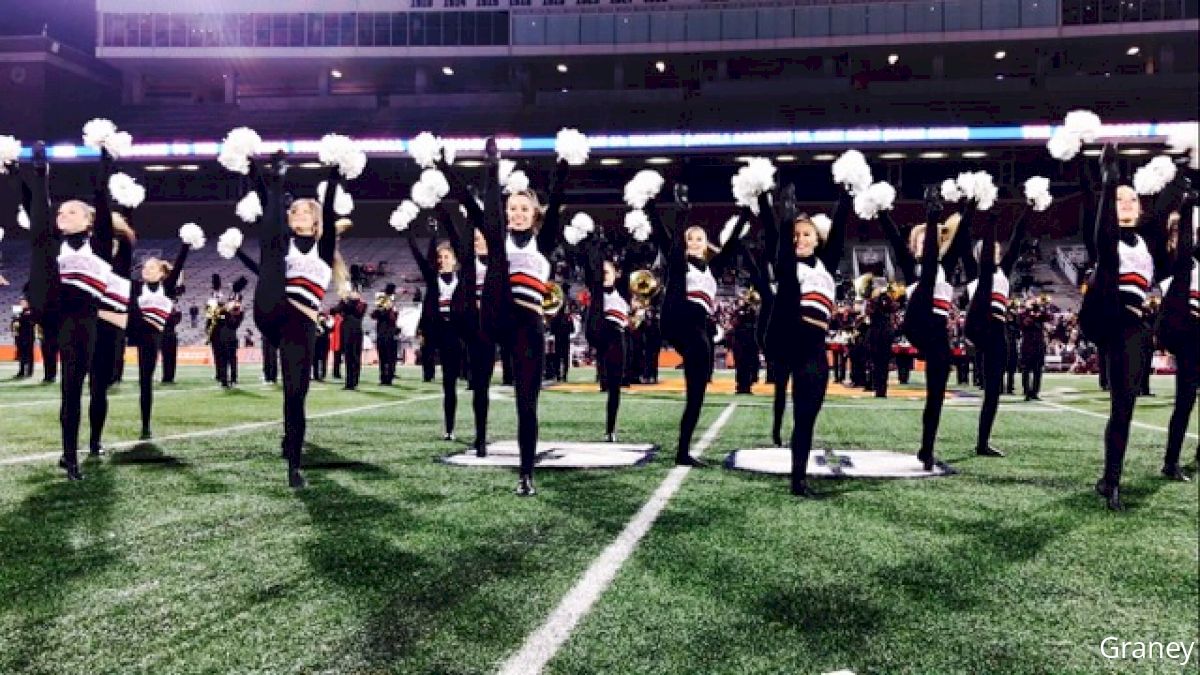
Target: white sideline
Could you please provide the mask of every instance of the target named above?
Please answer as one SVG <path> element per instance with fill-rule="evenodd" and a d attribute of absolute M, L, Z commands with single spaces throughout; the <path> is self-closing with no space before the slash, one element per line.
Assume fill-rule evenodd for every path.
<path fill-rule="evenodd" d="M 245 432 L 280 424 L 282 419 L 274 419 L 266 421 L 247 423 L 224 428 L 189 432 L 154 438 L 149 441 L 134 440 L 105 444 L 105 448 L 114 450 L 131 447 L 144 443 L 155 443 Z M 311 420 L 353 414 L 386 407 L 396 406 L 419 401 L 440 398 L 442 393 L 437 393 L 405 399 L 343 409 L 308 415 L 306 419 Z M 52 459 L 60 456 L 59 451 L 4 459 L 0 459 L 0 466 L 21 464 Z"/>
<path fill-rule="evenodd" d="M 586 616 L 677 491 L 692 467 L 678 466 L 673 468 L 654 493 L 618 536 L 594 561 L 539 628 L 529 635 L 521 648 L 504 663 L 499 671 L 500 675 L 537 675 L 555 655 L 581 620 Z M 730 403 L 708 429 L 694 448 L 694 456 L 700 456 L 711 444 L 737 407 L 738 403 Z"/>
<path fill-rule="evenodd" d="M 1042 401 L 1042 405 L 1057 409 L 1072 412 L 1101 419 L 1108 420 L 1110 416 L 1090 411 L 1046 401 Z M 1169 433 L 1169 429 L 1162 427 L 1142 423 L 1135 420 L 1130 423 L 1133 427 L 1165 433 Z M 1192 439 L 1200 438 L 1195 433 L 1185 432 L 1185 436 Z"/>

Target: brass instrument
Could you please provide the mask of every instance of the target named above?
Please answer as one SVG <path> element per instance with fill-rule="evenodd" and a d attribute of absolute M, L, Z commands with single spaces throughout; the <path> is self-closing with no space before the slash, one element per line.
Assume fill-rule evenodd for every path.
<path fill-rule="evenodd" d="M 869 299 L 871 296 L 871 292 L 873 284 L 874 275 L 869 272 L 861 275 L 853 282 L 854 290 L 857 297 L 863 299 Z"/>
<path fill-rule="evenodd" d="M 745 290 L 739 299 L 741 303 L 756 309 L 761 307 L 761 297 L 757 290 L 751 288 Z"/>
<path fill-rule="evenodd" d="M 393 309 L 395 300 L 393 296 L 381 292 L 377 292 L 375 298 L 375 306 L 377 310 L 382 310 L 389 311 Z"/>
<path fill-rule="evenodd" d="M 650 270 L 642 269 L 631 272 L 629 282 L 628 281 L 630 293 L 636 297 L 648 300 L 657 295 L 661 289 L 661 283 Z"/>
<path fill-rule="evenodd" d="M 562 288 L 558 283 L 551 281 L 546 284 L 546 293 L 543 299 L 542 307 L 544 315 L 551 316 L 555 315 L 562 309 L 565 300 Z"/>

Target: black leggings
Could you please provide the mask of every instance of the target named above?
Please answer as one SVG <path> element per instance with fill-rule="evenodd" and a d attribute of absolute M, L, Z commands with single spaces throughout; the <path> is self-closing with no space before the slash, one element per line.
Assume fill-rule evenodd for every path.
<path fill-rule="evenodd" d="M 311 318 L 293 307 L 286 315 L 281 325 L 277 327 L 284 399 L 284 433 L 282 448 L 290 467 L 299 468 L 306 429 L 305 402 L 309 389 L 316 332 L 316 324 Z"/>
<path fill-rule="evenodd" d="M 58 326 L 52 329 L 56 331 L 62 365 L 60 417 L 62 436 L 63 458 L 69 466 L 77 465 L 78 440 L 82 411 L 82 394 L 84 381 L 91 369 L 96 340 L 98 317 L 95 307 L 87 307 L 76 311 L 64 310 L 57 316 Z"/>
<path fill-rule="evenodd" d="M 816 421 L 825 397 L 829 378 L 829 370 L 823 337 L 798 340 L 798 348 L 790 357 L 791 362 L 790 371 L 793 381 L 792 391 L 793 407 L 793 426 L 790 443 L 792 462 L 791 480 L 793 487 L 806 480 L 806 469 L 813 442 Z"/>
<path fill-rule="evenodd" d="M 615 434 L 626 364 L 626 333 L 607 319 L 600 319 L 596 332 L 594 347 L 601 367 L 601 387 L 607 393 L 605 434 Z"/>
<path fill-rule="evenodd" d="M 1105 430 L 1105 456 L 1104 481 L 1110 486 L 1117 486 L 1120 482 L 1125 454 L 1127 450 L 1135 403 L 1143 385 L 1143 351 L 1151 336 L 1148 328 L 1140 324 L 1126 325 L 1107 344 L 1107 370 L 1110 389 L 1110 415 Z"/>
<path fill-rule="evenodd" d="M 163 332 L 161 336 L 161 352 L 163 367 L 163 372 L 162 383 L 173 383 L 175 379 L 177 359 L 178 339 L 176 332 L 173 330 Z"/>
<path fill-rule="evenodd" d="M 42 329 L 42 335 L 40 347 L 43 363 L 44 379 L 48 381 L 56 379 L 58 372 L 58 366 L 60 358 L 59 339 L 59 332 L 61 324 L 60 315 L 47 313 L 38 324 Z"/>
<path fill-rule="evenodd" d="M 117 353 L 117 345 L 122 344 L 125 330 L 102 319 L 97 321 L 94 347 L 89 375 L 89 395 L 90 451 L 98 451 L 101 447 L 101 441 L 108 411 L 108 390 L 112 383 Z"/>
<path fill-rule="evenodd" d="M 476 333 L 468 336 L 467 346 L 469 355 L 470 379 L 472 394 L 472 404 L 475 422 L 475 436 L 474 445 L 477 449 L 486 447 L 489 406 L 489 395 L 490 383 L 494 373 L 496 358 L 496 344 L 480 334 Z"/>
<path fill-rule="evenodd" d="M 441 361 L 443 380 L 442 379 L 444 427 L 446 433 L 454 433 L 457 407 L 457 391 L 456 387 L 460 374 L 463 352 L 462 342 L 452 323 L 448 320 L 439 317 L 436 321 L 438 326 L 431 341 L 437 351 Z"/>
<path fill-rule="evenodd" d="M 1179 463 L 1186 431 L 1196 400 L 1198 385 L 1200 381 L 1200 355 L 1195 344 L 1185 346 L 1176 355 L 1176 374 L 1175 379 L 1176 389 L 1174 409 L 1169 424 L 1169 432 L 1164 463 L 1165 468 L 1177 468 Z M 1200 447 L 1197 448 L 1197 456 L 1200 461 Z"/>
<path fill-rule="evenodd" d="M 934 452 L 947 383 L 949 378 L 952 358 L 946 322 L 944 318 L 935 315 L 929 317 L 924 321 L 910 320 L 906 321 L 906 333 L 909 339 L 920 351 L 925 361 L 926 398 L 922 418 L 922 439 L 918 457 L 923 461 L 933 461 Z"/>
<path fill-rule="evenodd" d="M 791 376 L 791 369 L 786 362 L 778 360 L 772 366 L 775 372 L 773 410 L 772 441 L 778 445 L 782 445 L 782 425 L 787 402 L 787 392 L 789 380 Z"/>
<path fill-rule="evenodd" d="M 978 427 L 977 449 L 985 449 L 989 446 L 991 434 L 999 404 L 1007 360 L 1007 343 L 1002 324 L 992 320 L 982 344 L 976 345 L 982 358 L 982 371 L 984 395 Z"/>
<path fill-rule="evenodd" d="M 153 380 L 162 343 L 162 334 L 151 329 L 138 340 L 137 348 L 138 354 L 139 394 L 142 429 L 147 432 L 150 428 L 153 402 Z"/>
<path fill-rule="evenodd" d="M 541 316 L 535 316 L 527 310 L 516 308 L 513 315 L 511 329 L 507 334 L 512 358 L 512 372 L 516 398 L 518 425 L 518 442 L 520 453 L 520 473 L 525 476 L 532 475 L 539 433 L 538 424 L 538 403 L 545 361 L 544 321 Z"/>
<path fill-rule="evenodd" d="M 689 319 L 681 313 L 676 318 L 682 325 L 675 328 L 671 341 L 682 359 L 685 379 L 686 401 L 680 424 L 680 430 L 677 449 L 677 459 L 682 459 L 690 455 L 691 443 L 700 415 L 713 366 L 713 347 L 706 320 Z"/>

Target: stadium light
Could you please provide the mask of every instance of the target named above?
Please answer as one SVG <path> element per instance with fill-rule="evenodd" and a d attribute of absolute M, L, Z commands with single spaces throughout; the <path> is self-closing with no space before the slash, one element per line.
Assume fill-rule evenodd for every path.
<path fill-rule="evenodd" d="M 646 164 L 657 165 L 663 165 L 670 164 L 673 160 L 668 157 L 651 157 L 646 160 Z"/>
<path fill-rule="evenodd" d="M 568 72 L 568 66 L 564 63 L 559 63 L 556 67 L 557 71 L 564 74 Z"/>
<path fill-rule="evenodd" d="M 1007 57 L 1006 51 L 1000 50 L 995 52 L 994 57 L 997 60 L 1002 60 Z"/>
<path fill-rule="evenodd" d="M 665 62 L 660 60 L 655 62 L 655 68 L 658 73 L 664 73 L 667 67 Z"/>
<path fill-rule="evenodd" d="M 196 164 L 182 164 L 176 167 L 179 171 L 193 172 L 200 170 L 200 166 Z"/>
<path fill-rule="evenodd" d="M 962 153 L 963 158 L 973 159 L 984 158 L 988 156 L 988 153 L 983 151 L 967 151 Z"/>
<path fill-rule="evenodd" d="M 898 54 L 892 53 L 887 57 L 888 65 L 894 65 L 898 62 L 900 58 Z"/>
<path fill-rule="evenodd" d="M 1005 79 L 1005 75 L 1003 74 L 997 74 L 995 77 L 996 80 L 1001 81 Z"/>
<path fill-rule="evenodd" d="M 604 166 L 615 166 L 623 164 L 623 160 L 619 158 L 604 158 L 600 160 L 600 164 Z"/>
<path fill-rule="evenodd" d="M 1145 148 L 1127 148 L 1121 150 L 1120 154 L 1128 156 L 1142 156 L 1150 154 L 1150 150 Z"/>
<path fill-rule="evenodd" d="M 816 161 L 832 161 L 836 159 L 836 155 L 829 153 L 823 153 L 814 155 L 813 159 Z"/>
<path fill-rule="evenodd" d="M 456 73 L 453 68 L 449 66 L 443 66 L 442 71 L 443 75 L 448 76 L 452 76 Z"/>
<path fill-rule="evenodd" d="M 942 159 L 947 157 L 947 153 L 940 151 L 928 151 L 920 153 L 919 157 L 923 159 Z"/>
<path fill-rule="evenodd" d="M 794 162 L 798 158 L 794 155 L 779 155 L 776 157 L 776 161 L 781 163 L 788 162 Z"/>
<path fill-rule="evenodd" d="M 1133 45 L 1135 46 L 1130 46 L 1126 52 L 1128 56 L 1137 56 L 1140 52 L 1140 47 Z"/>
<path fill-rule="evenodd" d="M 335 79 L 341 79 L 343 76 L 343 72 L 337 69 L 332 69 L 330 72 L 331 77 Z"/>
<path fill-rule="evenodd" d="M 879 155 L 879 159 L 886 160 L 897 160 L 906 158 L 906 154 L 899 152 L 890 152 L 888 153 L 883 153 Z"/>

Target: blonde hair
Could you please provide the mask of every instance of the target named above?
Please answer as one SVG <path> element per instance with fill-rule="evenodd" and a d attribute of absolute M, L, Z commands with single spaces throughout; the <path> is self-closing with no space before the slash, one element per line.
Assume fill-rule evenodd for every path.
<path fill-rule="evenodd" d="M 508 201 L 515 197 L 523 197 L 529 200 L 532 204 L 533 216 L 532 229 L 536 230 L 540 229 L 545 217 L 545 210 L 542 206 L 536 192 L 531 189 L 526 189 L 510 193 Z"/>
<path fill-rule="evenodd" d="M 60 208 L 67 206 L 69 204 L 77 204 L 83 211 L 88 219 L 89 229 L 94 226 L 96 211 L 92 205 L 84 201 L 75 199 L 65 201 L 60 204 Z"/>
<path fill-rule="evenodd" d="M 169 276 L 174 268 L 173 264 L 157 257 L 150 257 L 143 261 L 143 268 L 150 265 L 158 265 L 162 271 L 164 276 Z"/>
<path fill-rule="evenodd" d="M 294 213 L 298 206 L 304 205 L 309 209 L 314 221 L 315 237 L 320 238 L 323 232 L 322 213 L 322 209 L 320 204 L 317 200 L 309 198 L 301 198 L 293 201 L 288 208 L 288 215 L 290 216 Z"/>
<path fill-rule="evenodd" d="M 123 239 L 131 244 L 136 243 L 136 233 L 129 224 L 127 219 L 120 213 L 113 212 L 112 215 L 112 222 L 114 235 Z"/>
<path fill-rule="evenodd" d="M 939 243 L 939 258 L 948 252 L 956 234 L 961 221 L 961 214 L 955 213 L 950 216 L 938 227 Z M 918 256 L 923 252 L 919 249 L 918 242 L 925 234 L 926 224 L 918 224 L 910 231 L 908 244 L 911 251 Z"/>
<path fill-rule="evenodd" d="M 809 214 L 805 213 L 801 213 L 796 216 L 793 222 L 793 230 L 792 235 L 795 239 L 795 230 L 797 226 L 806 225 L 812 228 L 817 237 L 818 241 L 823 242 L 824 240 L 819 229 L 816 226 Z"/>

